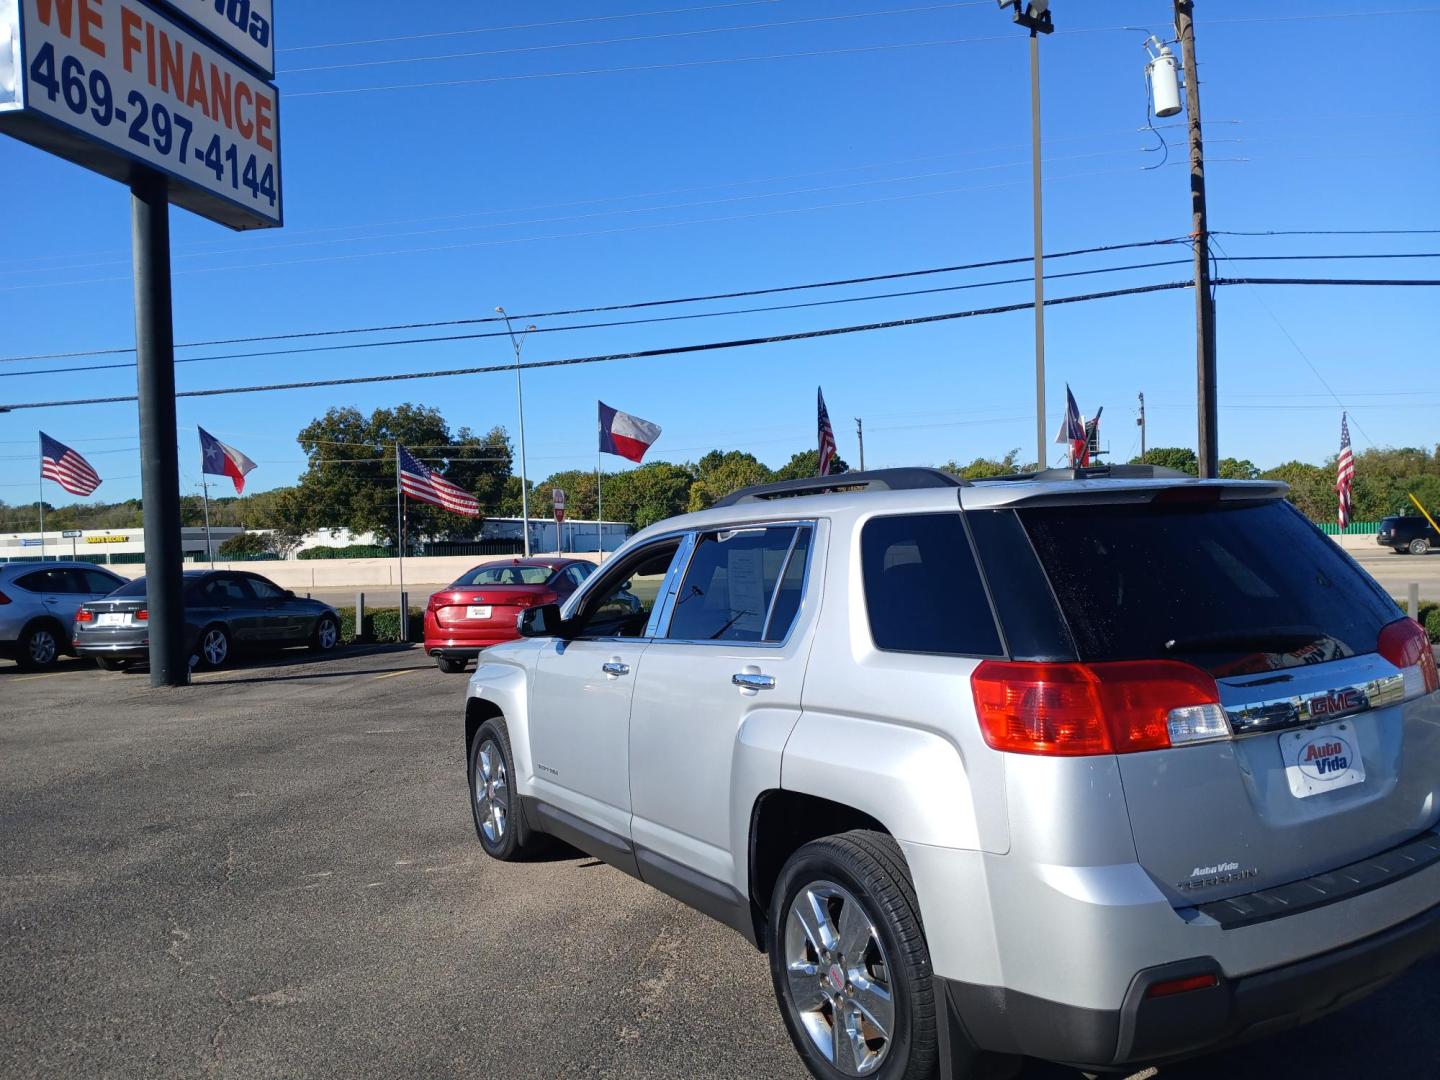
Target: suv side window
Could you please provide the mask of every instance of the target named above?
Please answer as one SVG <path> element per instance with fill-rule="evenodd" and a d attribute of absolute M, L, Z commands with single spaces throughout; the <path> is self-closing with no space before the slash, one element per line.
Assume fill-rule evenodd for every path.
<path fill-rule="evenodd" d="M 591 590 L 582 610 L 573 617 L 580 627 L 577 636 L 588 638 L 620 637 L 631 638 L 643 636 L 659 597 L 660 591 L 680 543 L 677 537 L 648 545 L 614 566 L 607 567 L 604 578 Z"/>
<path fill-rule="evenodd" d="M 94 570 L 81 571 L 86 585 L 84 592 L 107 595 L 121 586 L 123 582 L 102 572 Z"/>
<path fill-rule="evenodd" d="M 793 548 L 798 546 L 798 533 L 804 531 L 808 539 L 809 529 L 800 530 L 795 526 L 757 526 L 701 533 L 678 593 L 667 636 L 671 640 L 746 642 L 783 639 L 798 608 L 799 577 L 786 582 L 793 597 L 778 627 L 771 615 L 779 584 L 786 578 Z M 804 552 L 798 562 L 802 577 Z"/>
<path fill-rule="evenodd" d="M 861 538 L 862 569 L 871 633 L 877 648 L 888 651 L 993 657 L 1003 655 L 1003 646 L 960 513 L 875 517 L 864 525 Z"/>

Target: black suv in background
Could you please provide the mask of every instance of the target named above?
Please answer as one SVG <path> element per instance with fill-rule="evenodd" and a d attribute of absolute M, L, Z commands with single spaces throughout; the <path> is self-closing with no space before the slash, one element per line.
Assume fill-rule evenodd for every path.
<path fill-rule="evenodd" d="M 1440 549 L 1440 535 L 1427 519 L 1421 516 L 1391 516 L 1383 519 L 1377 534 L 1377 543 L 1392 548 L 1396 553 L 1422 555 L 1432 548 Z"/>

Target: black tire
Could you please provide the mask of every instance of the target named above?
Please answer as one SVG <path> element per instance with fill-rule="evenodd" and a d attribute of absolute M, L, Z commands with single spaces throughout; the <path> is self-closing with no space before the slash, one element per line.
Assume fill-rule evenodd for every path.
<path fill-rule="evenodd" d="M 468 662 L 464 659 L 458 658 L 436 657 L 436 662 L 440 671 L 449 674 L 455 674 L 462 673 L 466 670 Z"/>
<path fill-rule="evenodd" d="M 218 624 L 212 624 L 201 631 L 195 651 L 197 667 L 203 670 L 213 670 L 223 668 L 233 655 L 233 645 L 226 626 Z M 218 635 L 218 639 L 211 636 Z"/>
<path fill-rule="evenodd" d="M 40 621 L 25 628 L 18 641 L 15 656 L 18 666 L 24 671 L 50 671 L 57 665 L 65 645 L 62 635 L 56 625 L 47 621 Z"/>
<path fill-rule="evenodd" d="M 1413 555 L 1423 555 L 1427 553 L 1430 547 L 1428 539 L 1422 537 L 1411 540 L 1408 546 L 1409 553 Z"/>
<path fill-rule="evenodd" d="M 309 644 L 310 651 L 321 653 L 331 652 L 338 646 L 340 639 L 340 629 L 338 621 L 332 616 L 327 614 L 320 616 L 317 620 Z"/>
<path fill-rule="evenodd" d="M 520 861 L 544 849 L 548 838 L 529 827 L 514 787 L 515 772 L 508 731 L 502 718 L 487 720 L 479 729 L 472 742 L 468 772 L 472 814 L 478 837 L 485 852 L 493 858 L 503 861 Z M 486 811 L 498 803 L 503 812 L 499 822 Z M 488 757 L 491 782 L 483 780 L 483 767 Z M 482 799 L 480 783 L 486 783 L 487 791 Z"/>
<path fill-rule="evenodd" d="M 94 658 L 97 665 L 101 670 L 108 671 L 121 671 L 126 669 L 129 665 L 129 661 L 108 657 L 98 656 Z"/>
<path fill-rule="evenodd" d="M 852 990 L 849 973 L 884 958 L 884 966 L 868 969 L 881 986 L 887 981 L 892 1013 L 890 1028 L 884 1040 L 873 1034 L 861 1052 L 882 1053 L 877 1064 L 868 1065 L 866 1075 L 889 1080 L 932 1080 L 940 1074 L 937 1013 L 931 965 L 914 889 L 902 852 L 891 836 L 871 831 L 857 830 L 807 843 L 785 863 L 771 901 L 768 948 L 772 980 L 784 1022 L 805 1065 L 818 1080 L 845 1080 L 857 1074 L 854 1056 L 847 1072 L 837 1069 L 805 1026 L 795 984 L 804 992 L 811 976 L 818 982 L 810 1003 L 821 1002 L 809 1015 L 825 1034 L 826 1014 L 834 1016 L 834 1007 L 821 1000 L 842 989 L 824 980 L 837 978 L 828 972 L 845 972 L 844 993 Z M 827 962 L 809 943 L 812 939 L 797 917 L 792 927 L 791 906 L 802 891 L 824 891 L 836 885 L 849 897 L 834 896 L 824 902 L 843 914 L 844 905 L 856 900 L 873 930 L 862 958 L 845 955 Z M 799 951 L 813 954 L 815 971 L 792 980 L 787 957 L 788 942 L 798 942 Z M 862 1032 L 873 1033 L 882 1029 L 866 1026 Z"/>

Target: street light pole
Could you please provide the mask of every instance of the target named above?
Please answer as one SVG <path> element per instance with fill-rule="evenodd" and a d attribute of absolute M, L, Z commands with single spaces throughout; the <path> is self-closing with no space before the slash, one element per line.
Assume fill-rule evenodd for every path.
<path fill-rule="evenodd" d="M 1043 233 L 1039 55 L 1038 35 L 1053 33 L 1053 23 L 1049 8 L 1049 0 L 997 0 L 1001 9 L 1014 8 L 1013 22 L 1030 30 L 1030 86 L 1031 96 L 1033 251 L 1034 271 L 1035 367 L 1037 468 L 1044 469 L 1046 461 L 1044 289 L 1043 284 Z"/>
<path fill-rule="evenodd" d="M 528 504 L 528 475 L 526 455 L 521 358 L 523 339 L 537 327 L 530 325 L 517 337 L 513 329 L 510 318 L 502 306 L 497 306 L 495 310 L 504 320 L 514 349 L 521 467 L 523 552 L 526 557 L 531 556 Z"/>

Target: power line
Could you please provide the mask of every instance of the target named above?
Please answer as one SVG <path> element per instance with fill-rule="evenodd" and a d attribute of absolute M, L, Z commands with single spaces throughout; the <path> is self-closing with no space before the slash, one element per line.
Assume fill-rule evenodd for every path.
<path fill-rule="evenodd" d="M 423 81 L 372 86 L 293 92 L 287 95 L 288 100 L 319 97 L 430 88 L 452 87 L 613 74 L 671 70 L 892 51 L 911 49 L 944 47 L 1015 40 L 1013 35 L 986 35 L 978 37 L 897 43 L 781 53 L 546 72 L 539 72 L 460 79 Z M 1211 20 L 1206 24 L 1280 22 L 1409 15 L 1440 14 L 1440 9 L 1422 8 L 1382 11 L 1333 13 L 1309 16 L 1263 16 L 1245 19 Z M 1075 29 L 1061 32 L 1067 34 L 1082 34 L 1118 31 L 1134 31 L 1135 27 L 1113 26 Z"/>
<path fill-rule="evenodd" d="M 623 13 L 493 27 L 392 36 L 369 39 L 319 43 L 282 48 L 275 50 L 280 53 L 363 46 L 429 39 L 546 28 L 638 18 L 697 13 L 715 10 L 776 4 L 780 0 L 733 0 L 725 3 L 714 3 L 702 6 L 675 8 L 653 11 Z"/>
<path fill-rule="evenodd" d="M 1033 259 L 1029 255 L 940 267 L 837 279 L 801 284 L 702 295 L 536 312 L 511 317 L 515 320 L 522 321 L 697 303 L 854 285 L 1026 263 Z M 377 333 L 468 325 L 495 324 L 503 321 L 498 315 L 469 318 L 209 340 L 178 344 L 177 349 L 344 335 Z M 1047 260 L 1189 242 L 1186 237 L 1171 238 L 1095 246 L 1047 254 Z M 115 347 L 106 349 L 0 357 L 1 363 L 134 353 L 133 347 Z"/>
<path fill-rule="evenodd" d="M 1316 285 L 1339 286 L 1431 287 L 1440 285 L 1440 279 L 1373 279 L 1351 278 L 1323 278 L 1242 277 L 1238 278 L 1218 278 L 1213 281 L 1214 285 L 1290 285 L 1311 286 Z"/>
<path fill-rule="evenodd" d="M 1440 229 L 1382 229 L 1342 230 L 1338 229 L 1318 230 L 1254 230 L 1250 231 L 1232 230 L 1211 230 L 1211 235 L 1245 236 L 1249 237 L 1266 236 L 1326 236 L 1359 235 L 1373 236 L 1378 235 L 1431 235 L 1440 234 Z"/>
<path fill-rule="evenodd" d="M 1033 279 L 1022 277 L 823 300 L 667 316 L 536 328 L 535 333 L 552 333 L 634 326 L 784 311 L 921 296 L 1024 283 Z M 506 331 L 496 331 L 282 349 L 176 358 L 176 364 L 261 358 L 404 346 L 441 344 L 506 337 Z M 1219 256 L 1217 261 L 1276 261 L 1299 260 L 1440 258 L 1440 253 L 1388 253 L 1357 255 L 1309 255 Z M 1044 281 L 1183 265 L 1190 261 L 1182 259 L 1137 263 L 1044 275 Z M 125 369 L 135 367 L 131 362 L 0 372 L 0 378 Z M 344 335 L 410 328 L 400 327 L 321 331 L 290 335 L 272 335 L 214 343 L 219 344 Z M 43 354 L 27 357 L 0 357 L 0 363 L 128 354 L 134 349 L 117 348 L 83 353 Z M 421 328 L 497 322 L 494 317 L 415 324 Z M 943 270 L 905 272 L 911 274 L 944 272 Z M 798 289 L 823 287 L 819 285 L 787 287 Z M 1342 284 L 1346 279 L 1335 279 L 1331 284 Z M 686 301 L 662 301 L 650 303 L 680 303 Z M 1023 262 L 1028 260 L 1016 258 L 1006 262 Z M 1154 243 L 1181 243 L 1177 240 Z M 534 314 L 520 318 L 540 318 Z"/>
<path fill-rule="evenodd" d="M 1022 277 L 915 290 L 720 311 L 538 328 L 531 333 L 547 333 L 653 324 L 812 308 L 888 299 L 904 298 L 1031 282 L 1032 277 Z M 452 343 L 459 341 L 508 337 L 506 330 L 371 342 L 359 342 L 278 350 L 177 358 L 174 363 L 186 363 L 271 357 L 400 346 Z M 1190 264 L 1191 259 L 1178 259 L 1043 275 L 1045 280 L 1051 280 Z M 134 368 L 133 362 L 0 372 L 0 378 L 125 369 Z"/>
<path fill-rule="evenodd" d="M 416 63 L 429 63 L 463 59 L 484 58 L 578 48 L 595 47 L 734 33 L 756 30 L 777 29 L 814 24 L 844 22 L 870 18 L 929 13 L 989 5 L 971 0 L 967 2 L 940 3 L 923 6 L 800 18 L 722 27 L 711 27 L 605 39 L 552 43 L 496 49 L 409 57 L 401 57 L 284 69 L 281 74 L 292 75 Z"/>
<path fill-rule="evenodd" d="M 864 332 L 913 326 L 1032 309 L 1033 302 L 1001 306 L 770 336 L 547 361 L 534 361 L 520 365 L 525 370 L 562 367 L 623 360 L 673 356 L 821 338 Z M 220 388 L 177 392 L 176 398 L 207 397 L 227 395 L 380 383 L 515 371 L 515 363 L 431 371 L 355 377 L 241 387 Z M 1044 300 L 1046 306 L 1066 304 L 1194 287 L 1191 281 L 1178 281 Z M 138 400 L 134 395 L 22 403 L 2 406 L 9 411 L 78 405 L 128 403 Z"/>

